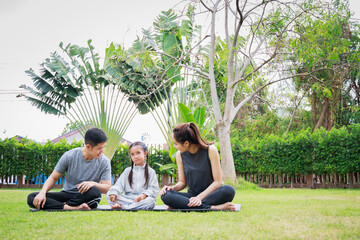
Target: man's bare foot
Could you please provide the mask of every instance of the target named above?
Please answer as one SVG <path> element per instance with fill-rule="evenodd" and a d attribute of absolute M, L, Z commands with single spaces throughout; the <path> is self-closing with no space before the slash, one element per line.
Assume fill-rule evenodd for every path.
<path fill-rule="evenodd" d="M 172 210 L 173 208 L 169 206 L 168 205 L 167 210 Z"/>
<path fill-rule="evenodd" d="M 66 204 L 65 204 L 63 209 L 66 210 L 90 210 L 91 208 L 85 203 L 82 204 L 78 206 L 70 206 Z"/>
<path fill-rule="evenodd" d="M 115 203 L 111 208 L 112 209 L 122 209 L 122 206 L 119 204 Z"/>
<path fill-rule="evenodd" d="M 230 202 L 226 202 L 226 203 L 218 205 L 215 205 L 211 206 L 211 209 L 216 210 L 222 210 L 235 211 L 235 204 L 234 204 Z"/>

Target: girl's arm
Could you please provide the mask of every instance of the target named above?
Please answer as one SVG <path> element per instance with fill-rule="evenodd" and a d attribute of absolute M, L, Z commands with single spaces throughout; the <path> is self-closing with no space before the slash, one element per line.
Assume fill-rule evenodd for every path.
<path fill-rule="evenodd" d="M 184 172 L 182 160 L 180 151 L 177 151 L 176 156 L 177 167 L 178 175 L 178 182 L 173 186 L 164 186 L 160 193 L 162 195 L 163 195 L 169 190 L 180 191 L 186 187 L 187 185 L 185 174 Z"/>
<path fill-rule="evenodd" d="M 149 177 L 148 188 L 143 192 L 141 193 L 147 195 L 149 197 L 156 198 L 159 192 L 159 186 L 155 171 L 151 168 L 149 166 Z"/>
<path fill-rule="evenodd" d="M 125 169 L 124 171 L 116 182 L 115 185 L 112 186 L 107 193 L 108 196 L 113 195 L 119 196 L 124 192 L 125 184 L 126 179 L 127 181 L 127 176 L 126 171 Z"/>
<path fill-rule="evenodd" d="M 210 194 L 219 188 L 222 184 L 222 176 L 220 163 L 218 151 L 216 147 L 212 145 L 210 145 L 208 151 L 209 151 L 209 155 L 212 172 L 213 178 L 214 179 L 213 183 L 208 186 L 205 190 L 195 197 L 191 198 L 190 197 L 189 206 L 200 206 L 202 202 L 201 201 Z"/>

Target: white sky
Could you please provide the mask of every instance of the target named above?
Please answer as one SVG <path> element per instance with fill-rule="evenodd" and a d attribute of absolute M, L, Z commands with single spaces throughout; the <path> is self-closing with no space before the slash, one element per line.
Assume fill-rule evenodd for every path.
<path fill-rule="evenodd" d="M 68 122 L 66 118 L 45 114 L 24 99 L 16 98 L 16 94 L 4 94 L 4 90 L 13 90 L 18 91 L 21 84 L 32 85 L 31 79 L 23 72 L 31 67 L 37 72 L 40 63 L 50 56 L 50 53 L 55 51 L 62 52 L 58 47 L 60 42 L 76 44 L 86 46 L 88 39 L 93 39 L 92 43 L 96 51 L 103 57 L 105 49 L 111 42 L 124 43 L 128 46 L 134 41 L 137 35 L 141 35 L 141 28 L 150 28 L 154 19 L 162 10 L 167 10 L 175 5 L 178 1 L 168 0 L 145 1 L 135 0 L 131 1 L 125 0 L 57 0 L 53 1 L 45 0 L 0 0 L 0 108 L 1 112 L 0 123 L 0 139 L 19 135 L 41 141 L 59 136 Z M 150 134 L 152 140 L 157 143 L 164 142 L 155 122 L 151 115 L 136 117 L 123 138 L 130 140 L 140 140 L 142 134 L 146 132 Z"/>
<path fill-rule="evenodd" d="M 51 52 L 62 51 L 57 47 L 60 42 L 76 44 L 86 46 L 88 39 L 92 39 L 96 52 L 103 56 L 106 47 L 112 42 L 120 43 L 129 46 L 137 36 L 141 34 L 141 29 L 151 27 L 154 19 L 162 10 L 168 10 L 181 0 L 158 0 L 154 1 L 134 0 L 11 0 L 0 0 L 0 125 L 0 139 L 17 135 L 23 136 L 39 141 L 55 138 L 61 134 L 68 120 L 64 118 L 43 113 L 24 99 L 16 98 L 16 94 L 9 94 L 10 91 L 18 93 L 20 84 L 33 85 L 31 80 L 23 71 L 33 68 L 36 72 L 39 68 L 39 64 L 49 57 Z M 164 142 L 162 135 L 151 115 L 136 117 L 123 137 L 131 141 L 140 140 L 142 134 L 146 132 L 150 134 L 153 143 L 159 143 Z M 356 18 L 360 20 L 360 0 L 350 0 L 350 7 Z"/>

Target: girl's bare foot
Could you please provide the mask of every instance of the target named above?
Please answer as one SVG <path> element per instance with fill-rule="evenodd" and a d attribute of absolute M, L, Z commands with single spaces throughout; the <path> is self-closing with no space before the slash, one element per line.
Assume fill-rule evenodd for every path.
<path fill-rule="evenodd" d="M 90 210 L 91 208 L 85 203 L 82 204 L 78 206 L 70 206 L 66 204 L 65 204 L 63 209 L 66 210 Z"/>
<path fill-rule="evenodd" d="M 112 209 L 122 209 L 122 206 L 119 204 L 115 203 L 111 208 Z"/>
<path fill-rule="evenodd" d="M 211 206 L 211 209 L 216 210 L 222 210 L 235 211 L 235 204 L 234 204 L 230 202 L 226 202 L 226 203 L 218 205 Z"/>

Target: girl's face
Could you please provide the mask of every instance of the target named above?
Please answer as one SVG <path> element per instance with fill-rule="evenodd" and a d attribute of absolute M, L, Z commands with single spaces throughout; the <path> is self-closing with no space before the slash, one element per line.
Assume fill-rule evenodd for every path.
<path fill-rule="evenodd" d="M 176 141 L 176 140 L 173 134 L 174 147 L 182 153 L 187 151 L 188 149 L 188 141 L 186 141 L 182 144 Z"/>
<path fill-rule="evenodd" d="M 143 166 L 145 162 L 145 157 L 147 154 L 147 150 L 145 153 L 141 146 L 134 146 L 130 148 L 129 151 L 131 159 L 135 164 L 137 166 Z"/>

